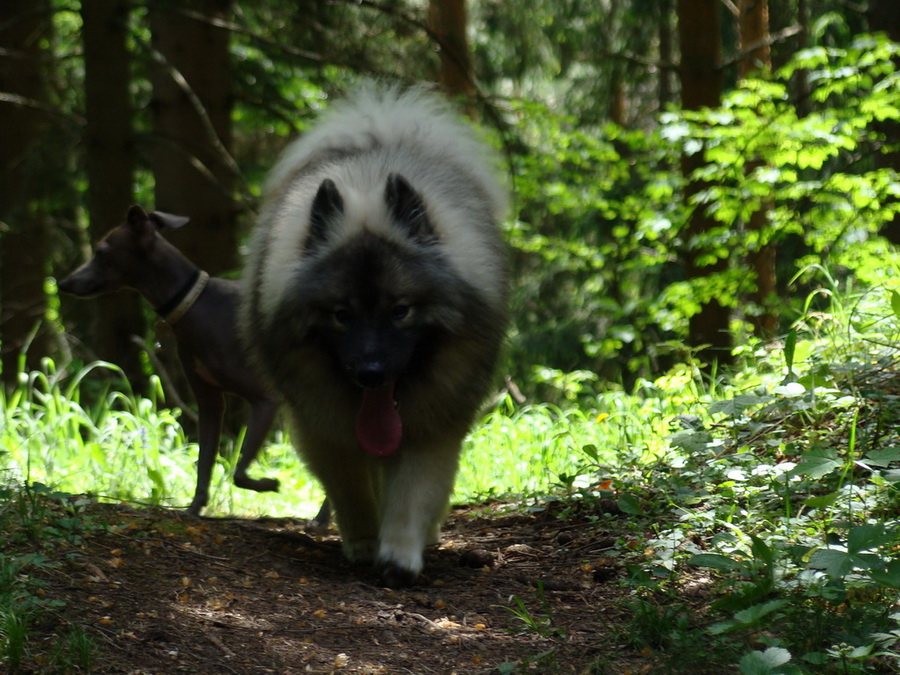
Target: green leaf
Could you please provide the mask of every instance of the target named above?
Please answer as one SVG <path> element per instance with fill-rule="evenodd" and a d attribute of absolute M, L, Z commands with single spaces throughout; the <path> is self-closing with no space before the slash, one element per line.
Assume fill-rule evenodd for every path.
<path fill-rule="evenodd" d="M 809 566 L 814 569 L 820 569 L 833 578 L 838 579 L 842 578 L 852 570 L 853 565 L 850 557 L 845 550 L 833 549 L 820 549 L 814 552 L 810 558 Z"/>
<path fill-rule="evenodd" d="M 148 466 L 146 468 L 146 472 L 148 477 L 154 485 L 155 489 L 159 494 L 163 494 L 165 490 L 165 482 L 162 473 L 156 468 Z"/>
<path fill-rule="evenodd" d="M 891 293 L 891 299 L 890 297 L 891 307 L 895 316 L 900 320 L 900 293 L 896 290 L 892 290 Z"/>
<path fill-rule="evenodd" d="M 804 501 L 804 505 L 811 508 L 823 508 L 828 507 L 835 503 L 840 496 L 839 492 L 836 491 L 825 495 L 808 498 Z"/>
<path fill-rule="evenodd" d="M 773 392 L 778 395 L 787 398 L 798 398 L 807 393 L 807 388 L 801 380 L 796 382 L 788 382 L 775 388 Z"/>
<path fill-rule="evenodd" d="M 758 396 L 751 394 L 740 394 L 731 399 L 712 403 L 709 408 L 710 414 L 722 413 L 730 417 L 737 417 L 743 414 L 744 410 L 749 407 L 770 401 L 772 397 L 766 396 Z"/>
<path fill-rule="evenodd" d="M 734 618 L 747 626 L 757 624 L 761 619 L 789 603 L 786 599 L 775 599 L 755 605 L 735 613 Z"/>
<path fill-rule="evenodd" d="M 691 557 L 687 562 L 688 565 L 703 567 L 721 570 L 741 570 L 745 569 L 745 565 L 734 559 L 725 555 L 713 553 L 698 554 Z"/>
<path fill-rule="evenodd" d="M 863 461 L 867 464 L 878 467 L 884 468 L 895 462 L 900 462 L 900 447 L 892 447 L 879 450 L 874 450 L 870 452 L 865 456 Z"/>
<path fill-rule="evenodd" d="M 642 515 L 642 510 L 640 504 L 637 498 L 632 495 L 624 494 L 617 500 L 617 505 L 622 512 L 631 515 Z"/>
<path fill-rule="evenodd" d="M 892 543 L 894 539 L 894 534 L 886 530 L 884 523 L 880 523 L 862 525 L 850 528 L 848 536 L 847 545 L 848 553 L 852 555 L 866 551 L 869 551 L 888 544 Z"/>
<path fill-rule="evenodd" d="M 598 448 L 593 444 L 587 444 L 582 446 L 582 450 L 594 463 L 599 462 L 599 455 Z"/>
<path fill-rule="evenodd" d="M 788 334 L 785 342 L 784 353 L 787 370 L 789 374 L 793 372 L 793 367 L 797 336 L 796 329 L 791 328 Z"/>
<path fill-rule="evenodd" d="M 731 620 L 725 620 L 727 621 L 716 622 L 710 625 L 707 629 L 710 634 L 715 635 L 719 635 L 727 632 L 739 626 L 738 622 Z"/>
<path fill-rule="evenodd" d="M 894 538 L 892 533 L 887 532 L 883 524 L 879 523 L 875 525 L 865 525 L 852 528 L 850 530 L 846 547 L 837 545 L 815 551 L 810 558 L 809 564 L 811 568 L 824 570 L 826 574 L 837 579 L 842 578 L 854 569 L 861 570 L 884 570 L 884 558 L 877 553 L 867 552 L 892 542 Z"/>
<path fill-rule="evenodd" d="M 838 459 L 836 450 L 832 448 L 814 448 L 804 454 L 800 462 L 788 473 L 791 475 L 805 475 L 814 480 L 818 479 L 843 466 L 843 462 Z"/>
<path fill-rule="evenodd" d="M 762 539 L 755 535 L 751 534 L 750 536 L 752 541 L 751 550 L 753 557 L 764 562 L 769 565 L 772 564 L 774 557 L 773 551 Z"/>
<path fill-rule="evenodd" d="M 680 449 L 689 454 L 694 454 L 703 452 L 712 440 L 711 434 L 705 430 L 693 431 L 695 430 L 684 430 L 674 433 L 669 437 L 669 441 L 672 446 Z"/>
<path fill-rule="evenodd" d="M 892 483 L 896 483 L 900 482 L 900 468 L 895 470 L 890 470 L 882 472 L 882 477 L 886 480 Z"/>
<path fill-rule="evenodd" d="M 877 583 L 883 586 L 891 588 L 896 590 L 900 590 L 900 560 L 893 560 L 883 569 L 874 569 L 869 572 L 871 578 Z"/>
<path fill-rule="evenodd" d="M 778 668 L 783 665 L 787 664 L 791 658 L 790 652 L 783 648 L 777 647 L 771 647 L 763 651 L 754 651 L 744 656 L 741 660 L 739 666 L 742 675 L 768 675 L 780 672 Z"/>

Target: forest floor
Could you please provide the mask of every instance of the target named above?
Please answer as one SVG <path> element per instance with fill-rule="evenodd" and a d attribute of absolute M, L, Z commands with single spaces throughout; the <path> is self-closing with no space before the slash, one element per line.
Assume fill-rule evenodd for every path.
<path fill-rule="evenodd" d="M 66 627 L 83 626 L 98 648 L 90 672 L 141 675 L 176 673 L 228 674 L 361 673 L 467 674 L 558 673 L 658 673 L 651 651 L 624 646 L 622 637 L 629 624 L 629 589 L 618 581 L 626 573 L 614 551 L 627 528 L 614 503 L 602 519 L 569 504 L 563 513 L 498 503 L 452 509 L 440 545 L 427 551 L 425 575 L 417 586 L 397 591 L 383 588 L 372 568 L 351 566 L 344 558 L 335 531 L 317 532 L 308 521 L 278 518 L 252 520 L 190 517 L 183 512 L 90 502 L 80 510 L 78 532 L 42 554 L 54 562 L 31 569 L 42 598 L 59 601 L 31 627 L 30 661 L 20 672 L 46 672 L 46 659 Z M 18 553 L 27 552 L 30 539 L 19 536 Z"/>

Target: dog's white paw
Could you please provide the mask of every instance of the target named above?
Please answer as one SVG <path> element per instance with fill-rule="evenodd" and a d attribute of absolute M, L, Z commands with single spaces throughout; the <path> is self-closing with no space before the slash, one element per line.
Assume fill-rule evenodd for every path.
<path fill-rule="evenodd" d="M 388 542 L 382 542 L 378 552 L 376 564 L 386 585 L 392 588 L 412 585 L 418 578 L 423 566 L 423 559 L 421 546 L 408 544 L 399 546 L 392 545 Z"/>

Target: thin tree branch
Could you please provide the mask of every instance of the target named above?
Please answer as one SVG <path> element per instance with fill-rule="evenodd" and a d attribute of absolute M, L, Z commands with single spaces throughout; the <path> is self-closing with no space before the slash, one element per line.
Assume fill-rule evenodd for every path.
<path fill-rule="evenodd" d="M 38 100 L 6 92 L 0 92 L 0 103 L 5 103 L 42 112 L 53 118 L 57 118 L 74 123 L 79 126 L 83 126 L 86 122 L 84 118 L 74 113 L 63 113 L 55 107 L 50 105 L 45 104 Z"/>
<path fill-rule="evenodd" d="M 795 24 L 784 29 L 775 34 L 771 34 L 764 39 L 750 45 L 742 49 L 734 56 L 721 64 L 721 68 L 728 67 L 739 62 L 758 49 L 765 46 L 770 46 L 800 33 L 803 29 L 801 25 Z"/>
<path fill-rule="evenodd" d="M 163 67 L 175 83 L 188 99 L 192 107 L 197 114 L 209 142 L 215 151 L 222 165 L 228 169 L 239 181 L 244 182 L 244 177 L 236 161 L 222 142 L 203 104 L 182 73 L 160 52 L 144 41 L 142 45 L 147 51 L 153 60 Z"/>
<path fill-rule="evenodd" d="M 740 13 L 739 7 L 733 3 L 732 0 L 722 0 L 722 3 L 731 14 L 735 17 L 739 17 Z"/>
<path fill-rule="evenodd" d="M 626 62 L 667 71 L 677 71 L 679 66 L 673 63 L 660 60 L 651 59 L 628 52 L 611 52 L 604 50 L 599 50 L 597 53 L 605 58 L 622 60 Z"/>
<path fill-rule="evenodd" d="M 210 17 L 194 10 L 178 8 L 171 11 L 202 23 L 248 37 L 263 44 L 273 47 L 292 56 L 297 57 L 318 65 L 327 63 L 326 59 L 320 54 L 296 48 L 279 41 L 260 35 L 235 22 L 219 18 Z"/>

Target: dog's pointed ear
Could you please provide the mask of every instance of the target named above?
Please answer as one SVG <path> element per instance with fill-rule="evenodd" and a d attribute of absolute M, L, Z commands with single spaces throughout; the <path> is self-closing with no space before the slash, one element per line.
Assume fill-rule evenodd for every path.
<path fill-rule="evenodd" d="M 140 205 L 132 205 L 129 209 L 127 214 L 126 221 L 128 225 L 134 228 L 142 227 L 149 219 L 148 215 Z"/>
<path fill-rule="evenodd" d="M 188 217 L 176 215 L 160 211 L 154 211 L 149 214 L 149 217 L 159 232 L 165 229 L 176 229 L 181 227 L 188 223 L 190 219 Z"/>
<path fill-rule="evenodd" d="M 329 225 L 335 218 L 343 214 L 343 200 L 334 181 L 326 178 L 321 184 L 313 201 L 310 214 L 310 228 L 304 246 L 306 250 L 311 250 L 326 241 Z"/>
<path fill-rule="evenodd" d="M 126 223 L 132 232 L 134 237 L 140 244 L 143 248 L 148 249 L 152 247 L 155 240 L 156 229 L 155 225 L 151 222 L 151 216 L 147 214 L 141 206 L 134 205 L 129 208 L 126 219 Z"/>
<path fill-rule="evenodd" d="M 404 177 L 399 174 L 390 174 L 388 178 L 385 193 L 385 200 L 395 223 L 404 229 L 410 238 L 416 239 L 424 242 L 434 239 L 436 233 L 428 217 L 423 199 Z"/>

